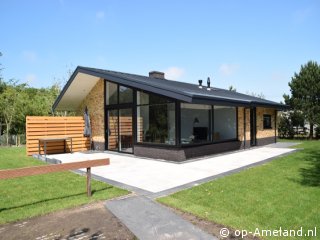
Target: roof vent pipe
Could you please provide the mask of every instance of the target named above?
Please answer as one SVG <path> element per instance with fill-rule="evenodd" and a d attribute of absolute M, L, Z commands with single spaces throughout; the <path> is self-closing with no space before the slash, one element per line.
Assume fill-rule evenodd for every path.
<path fill-rule="evenodd" d="M 198 80 L 199 84 L 199 88 L 202 88 L 202 80 Z"/>
<path fill-rule="evenodd" d="M 207 80 L 207 90 L 210 91 L 211 90 L 210 85 L 210 77 L 208 77 Z"/>

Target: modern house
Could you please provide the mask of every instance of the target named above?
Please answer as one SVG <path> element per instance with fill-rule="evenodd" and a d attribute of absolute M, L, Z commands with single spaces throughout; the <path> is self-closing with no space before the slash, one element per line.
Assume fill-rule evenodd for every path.
<path fill-rule="evenodd" d="M 81 116 L 87 105 L 91 119 L 93 148 L 99 150 L 106 150 L 130 153 L 140 156 L 177 161 L 182 161 L 187 159 L 216 153 L 272 143 L 276 142 L 277 131 L 276 126 L 277 111 L 282 110 L 285 106 L 281 104 L 232 91 L 211 87 L 208 78 L 208 84 L 203 84 L 199 79 L 199 84 L 192 84 L 165 79 L 164 73 L 155 71 L 150 72 L 148 76 L 144 76 L 105 70 L 83 67 L 77 67 L 55 102 L 53 106 L 53 111 L 75 111 Z"/>

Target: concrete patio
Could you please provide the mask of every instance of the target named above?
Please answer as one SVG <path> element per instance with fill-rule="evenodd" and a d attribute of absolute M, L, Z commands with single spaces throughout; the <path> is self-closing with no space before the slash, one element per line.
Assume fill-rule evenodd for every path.
<path fill-rule="evenodd" d="M 132 155 L 107 152 L 89 152 L 83 153 L 79 152 L 71 154 L 58 154 L 46 156 L 49 161 L 59 160 L 63 163 L 85 160 L 89 160 L 105 158 L 110 158 L 110 166 L 98 167 L 92 169 L 93 174 L 110 182 L 117 183 L 131 190 L 130 187 L 150 193 L 158 194 L 164 192 L 173 191 L 192 186 L 207 181 L 216 177 L 246 168 L 254 165 L 261 164 L 278 156 L 293 152 L 296 149 L 288 148 L 296 143 L 278 143 L 269 145 L 262 147 L 258 147 L 219 155 L 215 155 L 182 163 L 175 163 L 159 160 L 140 158 Z"/>

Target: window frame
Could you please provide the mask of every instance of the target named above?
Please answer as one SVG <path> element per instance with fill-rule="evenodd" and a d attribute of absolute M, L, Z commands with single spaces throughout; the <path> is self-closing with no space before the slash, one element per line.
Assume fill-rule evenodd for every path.
<path fill-rule="evenodd" d="M 238 126 L 239 122 L 238 113 L 239 107 L 232 104 L 211 104 L 211 131 L 214 131 L 214 106 L 226 106 L 235 107 L 236 111 L 236 138 L 216 141 L 213 141 L 213 137 L 210 135 L 210 141 L 202 143 L 181 144 L 181 103 L 189 103 L 187 102 L 178 100 L 168 96 L 166 96 L 156 93 L 119 83 L 108 79 L 104 79 L 104 90 L 105 126 L 105 133 L 107 126 L 107 111 L 112 109 L 127 108 L 132 107 L 133 112 L 133 148 L 135 144 L 136 145 L 165 148 L 179 149 L 180 148 L 186 148 L 198 146 L 210 145 L 222 143 L 229 142 L 239 141 L 238 136 L 239 138 Z M 175 144 L 173 145 L 168 144 L 164 143 L 140 142 L 137 141 L 138 132 L 137 119 L 137 110 L 138 106 L 151 105 L 149 104 L 137 104 L 137 95 L 139 91 L 147 94 L 151 94 L 168 99 L 168 102 L 159 104 L 159 105 L 163 104 L 174 103 L 175 105 Z M 107 93 L 106 88 L 107 82 L 117 84 L 118 104 L 106 105 L 106 99 Z M 132 89 L 133 98 L 133 102 L 129 103 L 119 103 L 120 93 L 120 85 Z M 105 144 L 107 149 L 108 140 L 106 136 Z M 156 104 L 150 104 L 153 105 L 158 105 Z M 208 105 L 207 103 L 203 105 Z"/>
<path fill-rule="evenodd" d="M 263 128 L 264 130 L 268 130 L 273 129 L 272 124 L 272 118 L 271 114 L 263 114 Z M 269 123 L 267 126 L 265 119 L 267 118 L 269 119 Z"/>
<path fill-rule="evenodd" d="M 174 111 L 175 111 L 174 115 L 175 119 L 174 124 L 175 129 L 174 140 L 174 144 L 163 143 L 153 142 L 139 142 L 138 139 L 138 124 L 137 123 L 136 129 L 135 145 L 136 144 L 154 146 L 161 146 L 170 148 L 179 146 L 178 145 L 177 134 L 177 113 L 176 100 L 162 95 L 146 91 L 140 89 L 136 89 L 135 94 L 135 98 L 136 100 L 134 108 L 136 109 L 135 121 L 138 123 L 138 109 L 139 107 L 154 106 L 159 106 L 171 104 L 174 104 Z M 151 103 L 145 104 L 138 104 L 137 97 L 138 99 L 138 93 L 141 92 L 150 95 L 154 95 L 158 97 L 164 98 L 168 100 L 166 103 L 155 103 L 149 104 Z"/>

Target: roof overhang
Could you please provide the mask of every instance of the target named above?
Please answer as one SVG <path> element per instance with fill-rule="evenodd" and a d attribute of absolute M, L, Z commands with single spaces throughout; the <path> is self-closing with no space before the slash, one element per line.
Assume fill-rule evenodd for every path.
<path fill-rule="evenodd" d="M 92 89 L 97 83 L 100 79 L 99 77 L 84 73 L 83 73 L 77 68 L 63 89 L 53 105 L 53 111 L 76 111 L 79 107 L 82 102 Z"/>
<path fill-rule="evenodd" d="M 200 104 L 223 105 L 245 107 L 259 107 L 274 108 L 278 110 L 284 110 L 289 109 L 287 105 L 277 103 L 265 100 L 242 99 L 229 97 L 215 96 L 209 96 L 205 94 L 194 94 L 190 92 L 177 89 L 170 88 L 170 86 L 161 86 L 147 82 L 142 82 L 138 80 L 133 76 L 129 78 L 124 75 L 117 75 L 110 72 L 102 72 L 92 69 L 78 66 L 72 75 L 53 105 L 53 111 L 76 111 L 79 107 L 85 98 L 100 79 L 105 79 L 129 87 L 161 95 L 184 102 L 191 103 Z"/>

